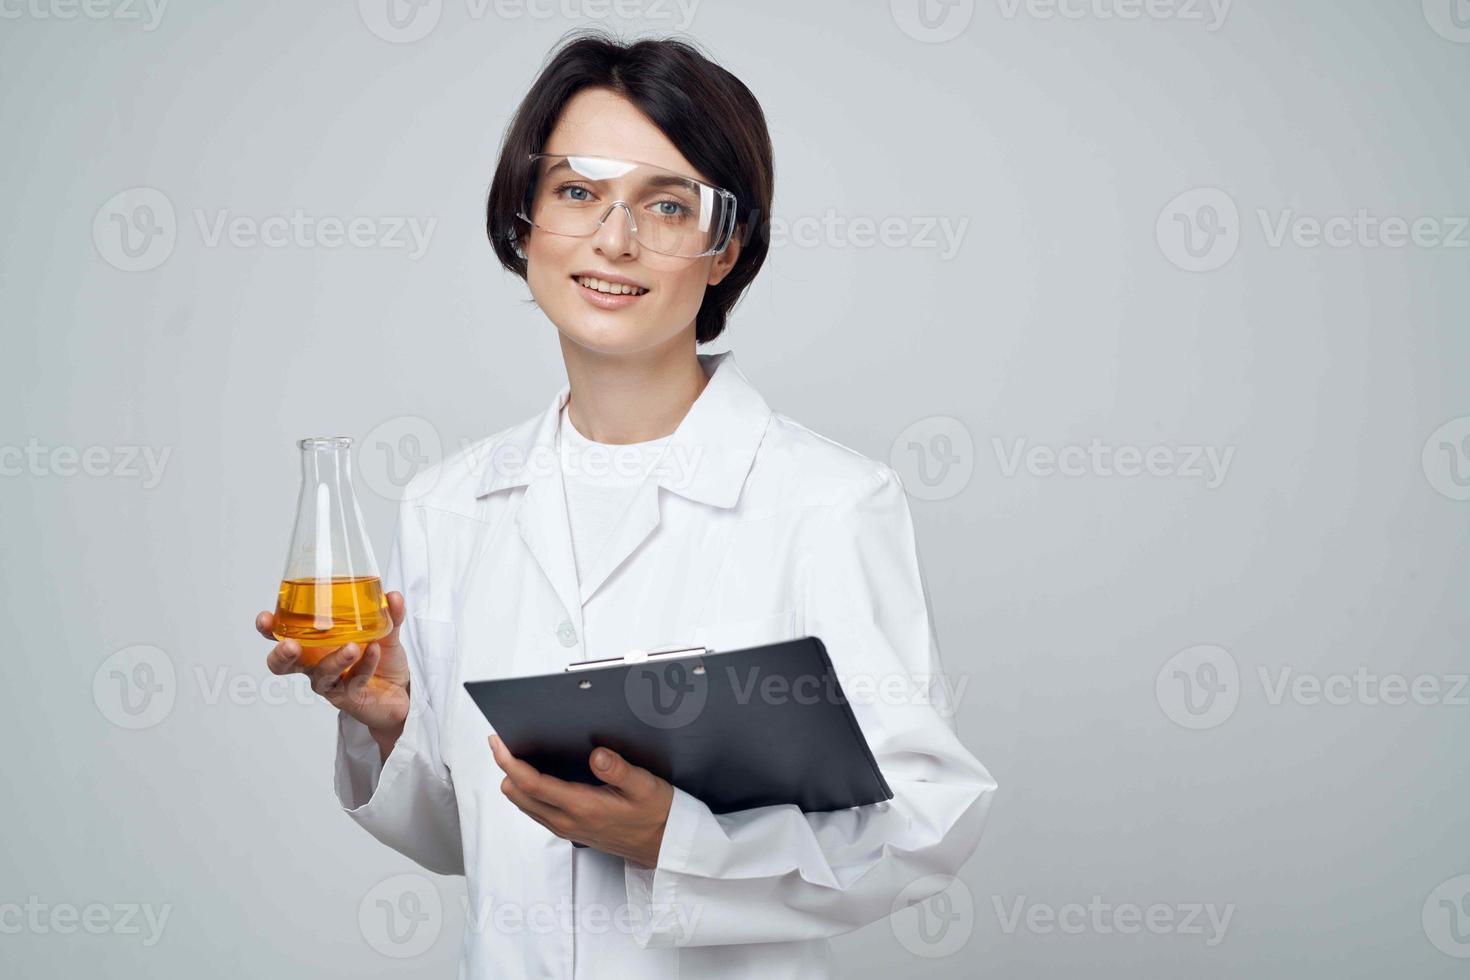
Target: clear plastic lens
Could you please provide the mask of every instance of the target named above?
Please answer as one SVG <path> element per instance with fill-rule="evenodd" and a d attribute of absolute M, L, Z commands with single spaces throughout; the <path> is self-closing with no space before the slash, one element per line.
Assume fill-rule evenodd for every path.
<path fill-rule="evenodd" d="M 683 175 L 647 164 L 602 157 L 536 154 L 532 156 L 538 170 L 521 216 L 536 227 L 555 234 L 584 238 L 593 234 L 609 219 L 626 221 L 641 246 L 663 254 L 690 258 L 723 251 L 733 226 L 734 195 Z"/>

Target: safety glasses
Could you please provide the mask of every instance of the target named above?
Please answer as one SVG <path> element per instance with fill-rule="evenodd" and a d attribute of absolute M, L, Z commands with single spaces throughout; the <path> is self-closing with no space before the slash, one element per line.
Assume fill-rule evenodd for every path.
<path fill-rule="evenodd" d="M 538 229 L 557 235 L 582 238 L 596 234 L 616 208 L 621 208 L 639 245 L 662 255 L 691 258 L 723 253 L 734 233 L 737 197 L 731 192 L 666 169 L 640 162 L 599 156 L 534 153 L 529 155 L 535 171 L 518 217 Z"/>

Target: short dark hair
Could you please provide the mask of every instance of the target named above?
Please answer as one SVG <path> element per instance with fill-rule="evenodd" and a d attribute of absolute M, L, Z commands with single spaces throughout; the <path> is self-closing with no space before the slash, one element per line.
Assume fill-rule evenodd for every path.
<path fill-rule="evenodd" d="M 756 98 L 738 78 L 712 61 L 689 42 L 675 38 L 643 39 L 628 44 L 596 28 L 573 30 L 552 50 L 506 131 L 487 201 L 487 235 L 502 266 L 524 280 L 527 274 L 527 260 L 516 253 L 518 211 L 534 174 L 529 154 L 541 152 L 567 102 L 583 88 L 607 88 L 629 100 L 663 132 L 691 164 L 711 182 L 736 194 L 736 233 L 742 247 L 733 269 L 717 284 L 708 288 L 696 319 L 696 343 L 710 343 L 724 331 L 728 315 L 763 264 L 769 250 L 769 220 L 774 181 L 773 152 L 764 114 Z"/>

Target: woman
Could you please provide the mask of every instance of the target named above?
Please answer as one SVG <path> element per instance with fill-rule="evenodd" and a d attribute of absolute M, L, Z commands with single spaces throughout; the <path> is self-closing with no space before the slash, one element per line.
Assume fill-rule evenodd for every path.
<path fill-rule="evenodd" d="M 294 641 L 278 643 L 267 658 L 273 672 L 303 671 L 339 713 L 336 789 L 345 811 L 377 838 L 436 873 L 467 875 L 471 903 L 462 954 L 468 977 L 820 977 L 832 974 L 828 937 L 859 927 L 938 890 L 975 849 L 996 783 L 954 736 L 939 661 L 905 493 L 894 471 L 772 412 L 727 353 L 696 354 L 696 345 L 714 340 L 765 258 L 773 178 L 771 148 L 761 108 L 744 85 L 683 42 L 576 36 L 554 53 L 515 115 L 489 195 L 488 234 L 502 264 L 521 278 L 557 330 L 569 380 L 545 411 L 421 472 L 409 488 L 385 577 L 395 631 L 362 651 L 350 644 L 305 670 Z M 779 805 L 715 816 L 701 801 L 601 748 L 590 758 L 603 787 L 566 783 L 538 773 L 500 744 L 461 687 L 463 680 L 554 672 L 569 663 L 679 642 L 729 649 L 807 635 L 821 636 L 845 685 L 866 686 L 867 698 L 849 692 L 862 729 L 896 797 L 890 803 L 819 814 Z M 262 612 L 256 627 L 269 638 L 272 616 Z"/>

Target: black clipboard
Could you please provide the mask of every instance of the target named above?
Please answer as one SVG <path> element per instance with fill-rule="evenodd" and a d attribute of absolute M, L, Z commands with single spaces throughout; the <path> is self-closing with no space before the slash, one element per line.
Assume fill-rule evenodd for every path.
<path fill-rule="evenodd" d="M 588 764 L 591 751 L 600 744 L 616 751 L 632 763 L 652 771 L 720 813 L 776 804 L 794 804 L 806 812 L 829 811 L 878 803 L 894 797 L 849 706 L 821 639 L 807 637 L 718 653 L 699 645 L 630 652 L 621 657 L 569 664 L 561 673 L 465 682 L 463 686 L 511 752 L 540 771 L 565 780 L 601 785 Z"/>

